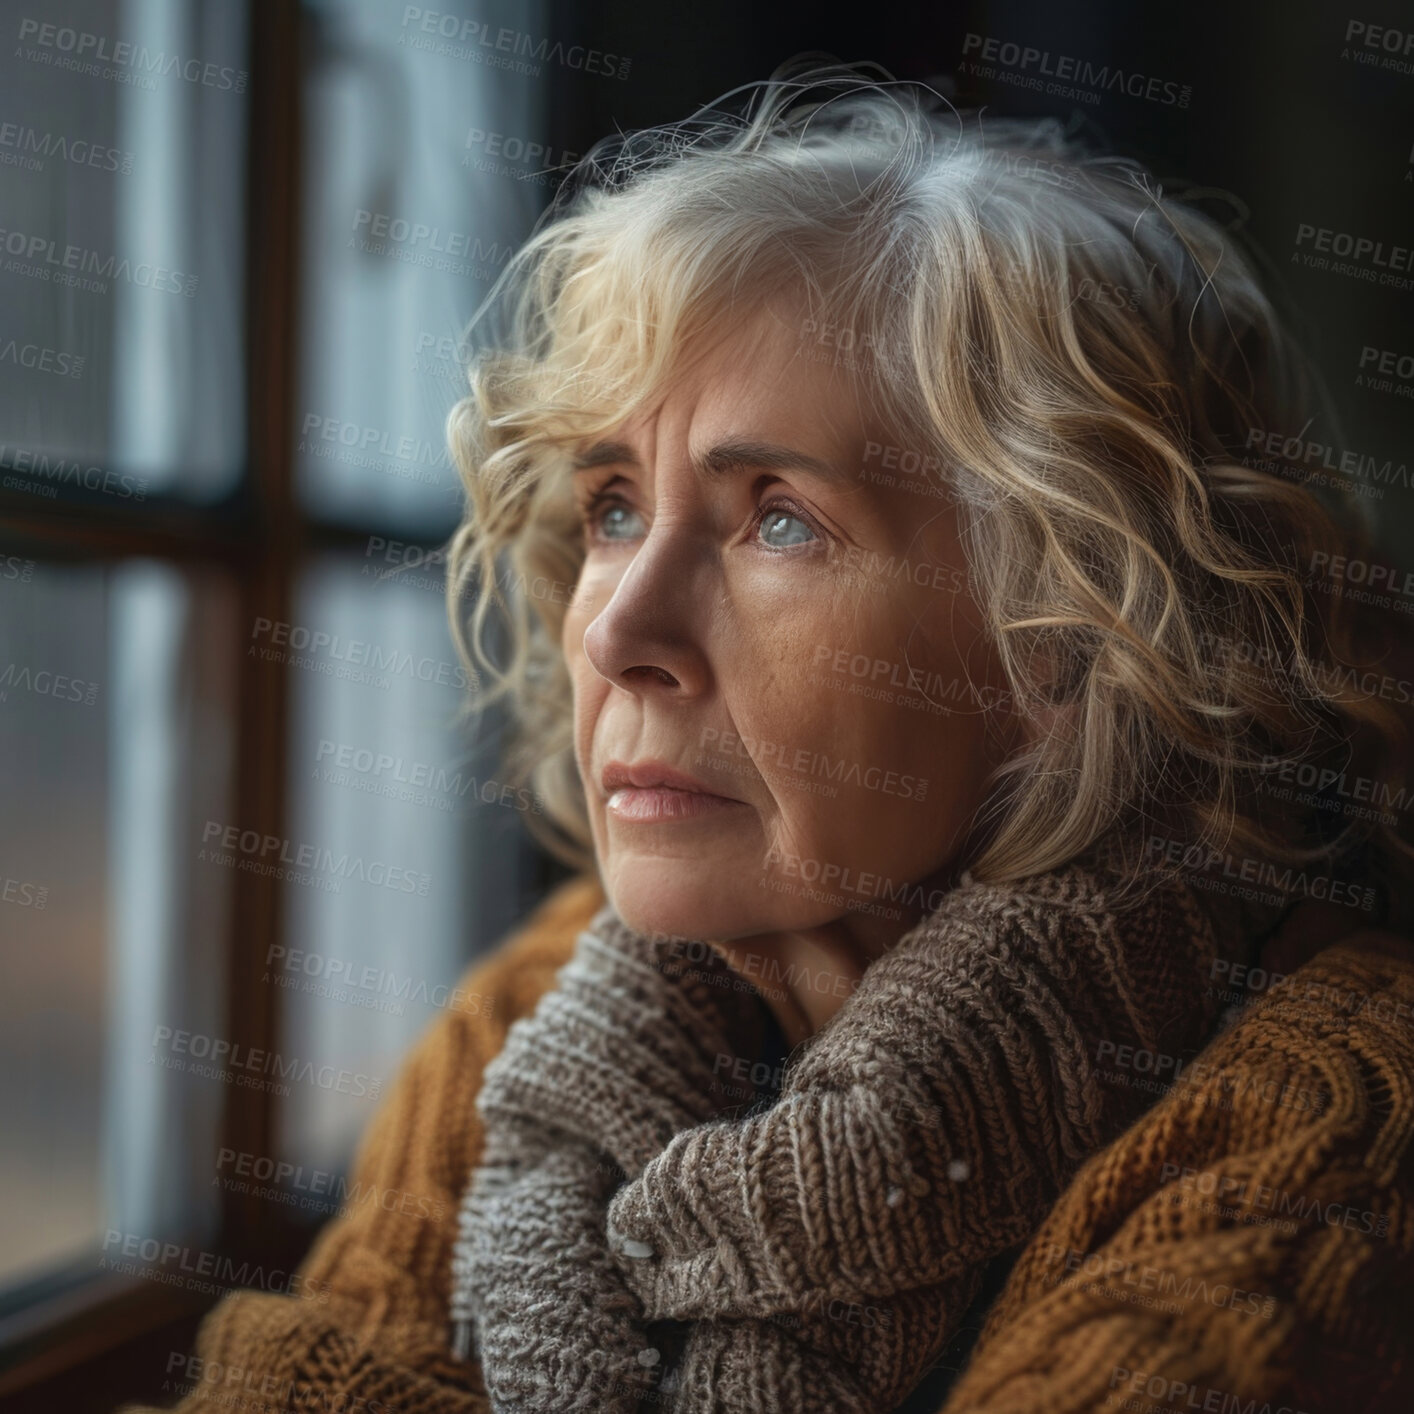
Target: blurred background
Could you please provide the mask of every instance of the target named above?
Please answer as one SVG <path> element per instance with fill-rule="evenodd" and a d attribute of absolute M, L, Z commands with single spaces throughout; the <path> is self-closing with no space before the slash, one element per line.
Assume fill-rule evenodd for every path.
<path fill-rule="evenodd" d="M 1201 0 L 1168 10 L 1107 0 L 1076 6 L 948 0 L 855 7 L 727 2 L 674 10 L 642 0 L 403 4 L 396 0 L 3 0 L 0 26 L 0 1065 L 0 1404 L 17 1409 L 108 1410 L 121 1398 L 164 1398 L 164 1367 L 220 1293 L 181 1280 L 202 1262 L 291 1264 L 337 1207 L 337 1184 L 403 1053 L 446 1005 L 449 986 L 565 873 L 530 841 L 527 797 L 501 798 L 495 717 L 472 729 L 457 720 L 467 689 L 448 634 L 441 557 L 462 505 L 443 425 L 463 386 L 464 324 L 553 193 L 559 172 L 605 133 L 680 117 L 807 49 L 875 62 L 999 114 L 1053 113 L 1183 186 L 1257 242 L 1331 384 L 1344 427 L 1307 430 L 1364 485 L 1386 552 L 1401 572 L 1414 568 L 1408 474 L 1414 369 L 1414 12 L 1386 1 L 1353 7 Z"/>

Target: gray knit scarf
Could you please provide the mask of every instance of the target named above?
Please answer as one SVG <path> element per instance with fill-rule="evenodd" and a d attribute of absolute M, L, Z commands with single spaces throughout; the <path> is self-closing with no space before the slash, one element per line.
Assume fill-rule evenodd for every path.
<path fill-rule="evenodd" d="M 452 1270 L 452 1348 L 476 1360 L 497 1414 L 611 1414 L 651 1407 L 683 1413 L 879 1414 L 893 1409 L 929 1370 L 972 1300 L 988 1261 L 1029 1238 L 1078 1166 L 1154 1101 L 1140 1077 L 1105 1066 L 1122 1048 L 1186 1056 L 1204 1043 L 1218 1011 L 1208 979 L 1216 944 L 1210 917 L 1180 876 L 1166 876 L 1132 907 L 1113 907 L 1113 881 L 1092 858 L 1012 885 L 979 884 L 966 872 L 935 909 L 876 960 L 834 1018 L 792 1053 L 781 1077 L 756 1074 L 767 1023 L 764 999 L 703 942 L 637 935 L 604 904 L 532 1014 L 514 1023 L 477 1096 L 485 1146 L 465 1192 Z"/>

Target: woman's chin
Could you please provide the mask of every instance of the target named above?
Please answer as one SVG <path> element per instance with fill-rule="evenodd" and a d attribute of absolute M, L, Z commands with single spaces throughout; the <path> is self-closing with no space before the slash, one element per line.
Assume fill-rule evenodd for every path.
<path fill-rule="evenodd" d="M 654 860 L 651 868 L 635 868 L 618 875 L 611 872 L 606 880 L 606 890 L 620 919 L 637 933 L 693 938 L 718 938 L 741 933 L 743 921 L 751 932 L 750 920 L 743 920 L 739 905 L 728 910 L 723 908 L 724 898 L 730 899 L 729 883 L 704 880 L 700 863 Z"/>
<path fill-rule="evenodd" d="M 712 919 L 688 908 L 663 904 L 663 900 L 645 900 L 630 891 L 626 900 L 618 894 L 614 895 L 615 910 L 626 925 L 640 934 L 694 938 L 707 938 L 715 935 Z"/>

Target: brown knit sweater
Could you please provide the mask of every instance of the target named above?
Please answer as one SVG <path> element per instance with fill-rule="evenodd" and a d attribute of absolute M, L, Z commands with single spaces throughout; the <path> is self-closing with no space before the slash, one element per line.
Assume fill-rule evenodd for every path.
<path fill-rule="evenodd" d="M 1100 1080 L 1106 1048 L 1191 1054 L 1210 1031 L 1217 1007 L 1205 983 L 1215 956 L 1212 927 L 1186 881 L 1176 876 L 1119 914 L 1100 864 L 1076 862 L 1016 885 L 981 884 L 965 873 L 937 907 L 868 968 L 847 1004 L 790 1059 L 779 1098 L 741 1118 L 714 1118 L 714 1079 L 759 1043 L 760 1025 L 731 1026 L 765 1005 L 728 989 L 733 975 L 711 949 L 687 939 L 647 939 L 627 928 L 608 905 L 590 922 L 558 984 L 489 1066 L 478 1101 L 488 1149 L 468 1200 L 453 1313 L 475 1317 L 481 1366 L 497 1414 L 633 1414 L 645 1393 L 676 1414 L 888 1413 L 936 1358 L 972 1298 L 986 1264 L 1033 1232 L 1077 1166 L 1150 1103 L 1146 1092 Z M 643 1327 L 663 1320 L 689 1323 L 685 1349 L 675 1367 L 663 1362 Z"/>
<path fill-rule="evenodd" d="M 1026 1249 L 991 1312 L 972 1360 L 945 1407 L 945 1414 L 1078 1414 L 1091 1410 L 1216 1411 L 1220 1414 L 1405 1414 L 1414 1407 L 1414 965 L 1407 950 L 1394 956 L 1336 944 L 1247 1006 L 1241 1018 L 1210 1045 L 1148 1114 L 1084 1166 Z"/>
<path fill-rule="evenodd" d="M 1414 1152 L 1414 965 L 1338 946 L 1321 953 L 1268 998 L 1259 999 L 1199 1059 L 1199 1069 L 1079 1171 L 1020 1261 L 944 1414 L 1116 1409 L 1234 1409 L 1267 1399 L 1310 1411 L 1409 1408 L 1411 1367 L 1407 1316 L 1414 1251 L 1410 1222 Z M 474 1102 L 488 1061 L 504 1047 L 509 1023 L 531 1014 L 604 898 L 596 880 L 583 878 L 561 887 L 509 941 L 467 971 L 462 1004 L 439 1019 L 416 1046 L 362 1142 L 353 1174 L 360 1188 L 390 1189 L 427 1198 L 427 1204 L 361 1205 L 327 1225 L 301 1268 L 305 1290 L 329 1289 L 329 1302 L 249 1291 L 228 1296 L 205 1320 L 178 1408 L 186 1414 L 302 1408 L 417 1414 L 481 1414 L 489 1408 L 477 1369 L 448 1352 L 447 1319 L 458 1201 L 483 1144 Z M 1129 1297 L 1158 1285 L 1138 1258 L 1157 1247 L 1164 1256 L 1167 1288 L 1195 1271 L 1277 1301 L 1272 1317 L 1253 1318 L 1187 1291 L 1180 1327 L 1169 1337 L 1172 1317 Z M 1243 1199 L 1259 1220 L 1274 1190 L 1321 1201 L 1323 1222 L 1313 1226 L 1308 1208 L 1293 1230 L 1206 1210 L 1203 1174 L 1247 1178 Z M 1331 1098 L 1318 1110 L 1268 1103 L 1253 1097 L 1320 1082 Z M 1346 1224 L 1344 1209 L 1390 1216 L 1379 1237 Z M 1109 1266 L 1118 1301 L 1095 1294 L 1094 1264 Z M 1232 1076 L 1244 1082 L 1245 1104 L 1231 1097 Z"/>

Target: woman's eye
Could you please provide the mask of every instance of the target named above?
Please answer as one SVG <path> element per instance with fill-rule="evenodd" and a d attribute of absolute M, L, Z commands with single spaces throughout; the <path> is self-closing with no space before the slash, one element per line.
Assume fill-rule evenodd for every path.
<path fill-rule="evenodd" d="M 783 509 L 768 509 L 762 517 L 759 532 L 773 548 L 783 548 L 791 545 L 805 543 L 816 538 L 814 532 L 800 517 Z"/>
<path fill-rule="evenodd" d="M 642 520 L 633 509 L 620 500 L 613 499 L 591 503 L 586 512 L 586 522 L 589 529 L 599 538 L 607 540 L 633 539 L 642 534 L 641 525 L 635 528 L 635 522 Z"/>
<path fill-rule="evenodd" d="M 592 539 L 608 542 L 630 541 L 641 538 L 646 532 L 642 517 L 627 503 L 614 495 L 591 500 L 584 513 L 586 532 Z M 816 540 L 818 536 L 809 524 L 800 516 L 784 507 L 768 507 L 758 514 L 758 535 L 772 548 L 786 548 Z"/>

